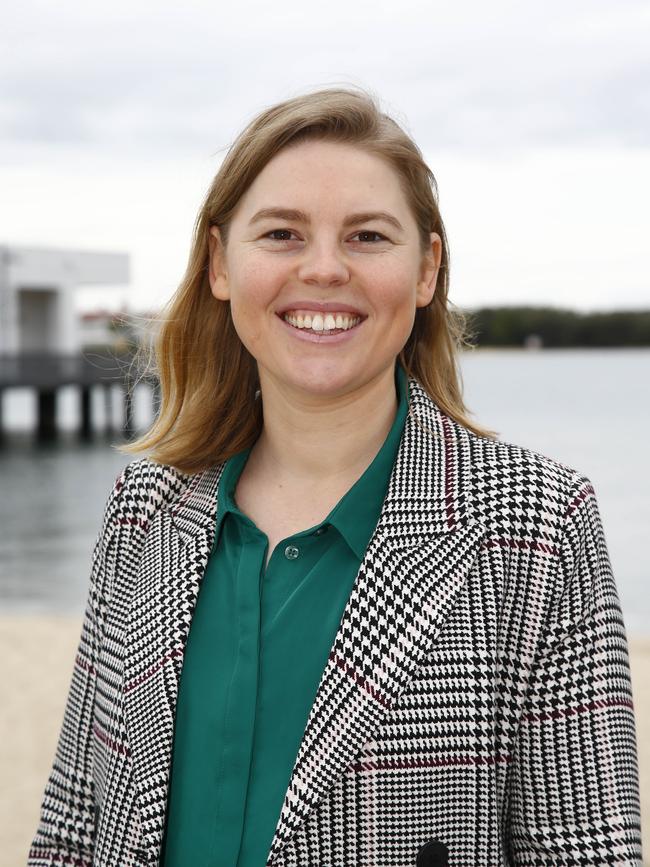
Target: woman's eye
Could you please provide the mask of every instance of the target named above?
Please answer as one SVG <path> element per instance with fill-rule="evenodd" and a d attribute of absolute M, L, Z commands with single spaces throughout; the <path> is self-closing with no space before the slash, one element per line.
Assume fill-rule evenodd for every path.
<path fill-rule="evenodd" d="M 385 236 L 375 231 L 367 230 L 357 233 L 357 234 L 361 241 L 367 242 L 368 241 L 374 243 L 378 240 L 386 240 Z M 372 238 L 367 236 L 375 236 Z"/>
<path fill-rule="evenodd" d="M 285 241 L 290 240 L 290 236 L 293 234 L 290 230 L 282 229 L 277 229 L 267 233 L 265 237 L 269 238 L 272 240 Z M 277 236 L 279 237 L 272 237 Z"/>

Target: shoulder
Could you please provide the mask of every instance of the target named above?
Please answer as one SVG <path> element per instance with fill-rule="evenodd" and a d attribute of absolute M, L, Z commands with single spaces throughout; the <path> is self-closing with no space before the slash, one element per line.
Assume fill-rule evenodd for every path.
<path fill-rule="evenodd" d="M 524 446 L 512 442 L 480 436 L 466 429 L 469 448 L 472 471 L 477 481 L 482 484 L 489 483 L 498 487 L 525 486 L 547 490 L 549 494 L 554 491 L 558 494 L 567 493 L 582 479 L 586 478 L 580 471 L 556 459 Z"/>
<path fill-rule="evenodd" d="M 113 598 L 115 581 L 126 582 L 132 580 L 141 549 L 145 542 L 150 524 L 160 509 L 174 504 L 187 488 L 191 477 L 183 474 L 171 466 L 159 464 L 147 458 L 143 458 L 128 463 L 115 481 L 106 501 L 101 526 L 93 551 L 93 571 L 91 581 L 91 598 L 107 601 Z"/>
<path fill-rule="evenodd" d="M 590 479 L 577 469 L 532 449 L 510 442 L 480 436 L 466 429 L 469 457 L 469 482 L 470 507 L 476 519 L 492 527 L 497 531 L 539 536 L 541 545 L 546 539 L 551 544 L 558 541 L 578 509 L 585 503 L 595 505 L 595 493 Z"/>
<path fill-rule="evenodd" d="M 578 470 L 556 459 L 524 446 L 497 438 L 480 435 L 447 414 L 416 379 L 410 379 L 410 391 L 415 417 L 424 421 L 423 430 L 438 441 L 432 449 L 419 429 L 415 434 L 415 454 L 419 448 L 426 459 L 422 461 L 425 482 L 431 485 L 435 497 L 444 489 L 445 502 L 453 501 L 464 516 L 483 525 L 488 533 L 506 547 L 554 551 L 570 522 L 577 520 L 576 511 L 596 512 L 594 489 L 590 480 Z"/>
<path fill-rule="evenodd" d="M 148 458 L 141 458 L 128 463 L 115 481 L 106 503 L 104 523 L 140 527 L 144 530 L 160 508 L 172 505 L 184 493 L 193 477 L 182 473 L 170 465 L 156 463 Z"/>

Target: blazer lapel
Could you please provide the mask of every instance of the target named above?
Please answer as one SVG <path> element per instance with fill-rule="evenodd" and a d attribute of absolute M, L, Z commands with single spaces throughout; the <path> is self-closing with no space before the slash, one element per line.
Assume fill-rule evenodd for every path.
<path fill-rule="evenodd" d="M 467 431 L 444 416 L 416 381 L 410 379 L 410 409 L 382 511 L 339 625 L 305 728 L 269 854 L 269 863 L 275 863 L 292 837 L 377 728 L 408 683 L 436 637 L 476 557 L 485 528 L 467 517 L 470 482 L 470 449 Z"/>
<path fill-rule="evenodd" d="M 183 656 L 195 604 L 214 538 L 218 484 L 223 464 L 194 477 L 178 503 L 158 511 L 149 528 L 143 552 L 139 563 L 134 593 L 130 602 L 125 641 L 124 684 L 124 715 L 132 757 L 136 797 L 141 817 L 143 844 L 148 850 L 147 861 L 158 857 L 164 830 L 173 739 L 174 721 Z"/>

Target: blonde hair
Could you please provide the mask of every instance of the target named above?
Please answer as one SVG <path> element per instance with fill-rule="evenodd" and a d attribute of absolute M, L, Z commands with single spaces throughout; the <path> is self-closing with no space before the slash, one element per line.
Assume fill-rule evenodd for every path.
<path fill-rule="evenodd" d="M 393 119 L 382 112 L 373 97 L 362 89 L 329 88 L 288 99 L 259 113 L 234 141 L 212 183 L 197 217 L 187 270 L 181 284 L 162 313 L 154 349 L 156 370 L 160 384 L 160 408 L 152 427 L 136 441 L 120 448 L 129 454 L 147 450 L 154 460 L 174 466 L 183 472 L 194 473 L 221 462 L 254 443 L 262 429 L 261 401 L 255 399 L 259 385 L 256 362 L 242 343 L 234 327 L 228 302 L 215 299 L 210 290 L 208 272 L 210 227 L 218 225 L 224 246 L 227 242 L 229 225 L 238 203 L 263 168 L 282 149 L 305 140 L 324 140 L 356 145 L 384 159 L 397 172 L 403 190 L 417 222 L 423 255 L 430 251 L 430 232 L 437 232 L 442 241 L 442 254 L 434 298 L 427 307 L 417 308 L 412 332 L 398 357 L 408 375 L 415 378 L 445 414 L 481 436 L 494 436 L 469 421 L 463 399 L 456 352 L 467 343 L 465 316 L 448 306 L 449 252 L 445 230 L 438 206 L 436 181 L 416 144 Z"/>

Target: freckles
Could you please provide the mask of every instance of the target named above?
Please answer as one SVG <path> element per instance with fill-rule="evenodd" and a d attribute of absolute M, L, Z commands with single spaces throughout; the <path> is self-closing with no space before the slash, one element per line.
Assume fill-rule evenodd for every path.
<path fill-rule="evenodd" d="M 267 260 L 257 261 L 254 258 L 251 262 L 250 260 L 243 269 L 241 274 L 241 278 L 244 283 L 251 283 L 253 284 L 265 282 L 265 278 L 269 271 L 269 265 Z"/>
<path fill-rule="evenodd" d="M 402 295 L 416 284 L 417 277 L 412 268 L 406 267 L 404 261 L 394 254 L 389 253 L 385 256 L 377 256 L 371 272 L 367 272 L 368 277 L 382 294 L 393 296 Z"/>
<path fill-rule="evenodd" d="M 236 328 L 238 332 L 247 345 L 252 345 L 258 343 L 261 335 L 261 330 L 255 315 L 255 304 L 249 301 L 243 301 L 233 312 L 233 317 Z"/>
<path fill-rule="evenodd" d="M 377 279 L 371 285 L 373 295 L 381 306 L 395 311 L 402 310 L 405 304 L 408 304 L 415 295 L 415 281 L 408 280 L 403 273 L 394 275 L 384 272 L 377 276 Z"/>
<path fill-rule="evenodd" d="M 251 265 L 238 275 L 237 281 L 240 288 L 241 297 L 245 299 L 244 303 L 259 307 L 260 305 L 264 305 L 273 297 L 275 290 L 274 288 L 277 282 L 272 269 L 268 267 L 264 267 L 260 265 Z"/>

